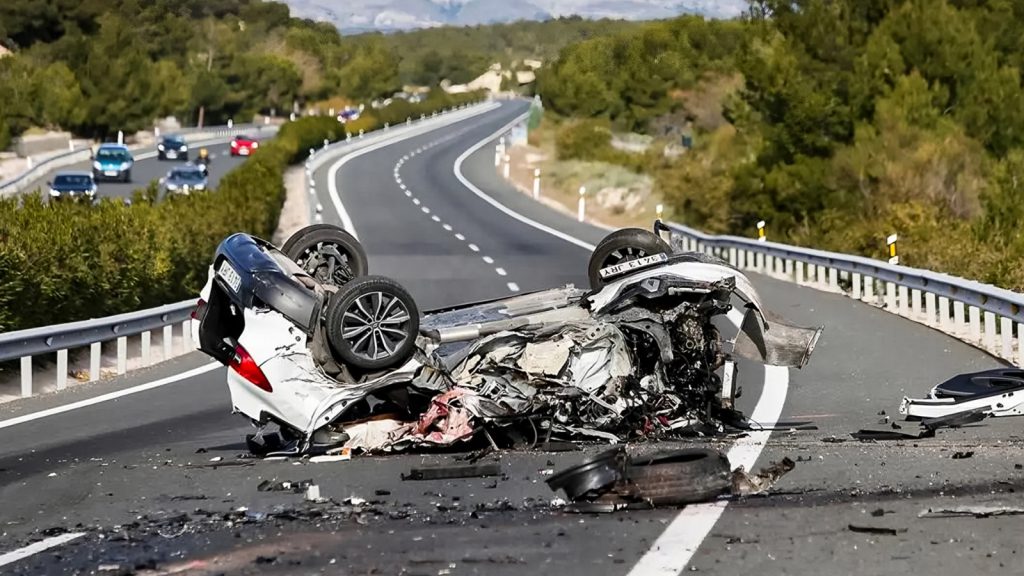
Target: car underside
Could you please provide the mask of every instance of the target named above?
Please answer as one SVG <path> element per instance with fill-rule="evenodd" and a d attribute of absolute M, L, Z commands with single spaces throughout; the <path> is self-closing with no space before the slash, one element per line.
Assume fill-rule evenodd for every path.
<path fill-rule="evenodd" d="M 822 328 L 804 328 L 765 318 L 761 302 L 748 277 L 721 261 L 703 254 L 674 251 L 660 236 L 640 229 L 617 230 L 596 247 L 588 266 L 590 289 L 567 286 L 420 313 L 411 295 L 392 279 L 367 275 L 368 262 L 358 241 L 340 229 L 320 224 L 297 232 L 281 249 L 243 233 L 230 236 L 219 247 L 193 323 L 199 348 L 226 364 L 233 406 L 258 427 L 249 440 L 250 450 L 260 454 L 326 453 L 344 451 L 383 452 L 475 442 L 513 446 L 561 439 L 614 441 L 699 434 L 712 435 L 746 425 L 746 420 L 733 407 L 737 358 L 744 358 L 768 364 L 801 367 L 808 361 Z"/>

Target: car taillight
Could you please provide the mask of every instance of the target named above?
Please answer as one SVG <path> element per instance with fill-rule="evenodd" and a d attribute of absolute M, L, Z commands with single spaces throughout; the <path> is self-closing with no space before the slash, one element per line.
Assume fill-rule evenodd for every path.
<path fill-rule="evenodd" d="M 191 317 L 194 321 L 199 319 L 199 314 L 202 309 L 206 304 L 206 301 L 201 298 L 198 301 L 196 306 L 191 313 Z"/>
<path fill-rule="evenodd" d="M 228 365 L 245 379 L 259 388 L 268 392 L 273 392 L 273 389 L 265 375 L 248 352 L 240 345 L 236 345 L 235 352 Z"/>

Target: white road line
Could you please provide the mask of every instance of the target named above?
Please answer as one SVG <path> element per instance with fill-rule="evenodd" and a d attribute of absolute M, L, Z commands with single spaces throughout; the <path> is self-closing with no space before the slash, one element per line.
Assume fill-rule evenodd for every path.
<path fill-rule="evenodd" d="M 510 209 L 485 193 L 467 179 L 462 173 L 461 167 L 466 158 L 500 135 L 506 132 L 513 126 L 528 117 L 529 113 L 524 113 L 513 120 L 486 138 L 473 145 L 459 156 L 454 163 L 453 170 L 455 176 L 462 185 L 503 213 L 523 223 L 584 249 L 592 251 L 595 246 L 565 233 L 535 221 Z"/>
<path fill-rule="evenodd" d="M 629 576 L 677 574 L 683 570 L 726 508 L 726 502 L 687 506 L 668 527 L 630 572 Z M 525 113 L 468 149 L 457 158 L 453 167 L 454 175 L 466 188 L 505 214 L 527 225 L 585 249 L 593 251 L 594 245 L 526 217 L 500 203 L 473 184 L 462 174 L 461 167 L 466 158 L 525 118 Z M 750 419 L 769 427 L 775 424 L 783 409 L 789 382 L 789 368 L 765 366 L 762 393 Z M 727 454 L 732 466 L 744 465 L 748 471 L 752 468 L 770 436 L 770 432 L 753 432 L 736 442 Z M 742 314 L 734 309 L 728 315 L 730 321 L 738 327 L 742 320 Z M 517 292 L 518 286 L 509 282 L 509 290 Z"/>
<path fill-rule="evenodd" d="M 434 215 L 430 218 L 435 222 L 440 222 L 440 218 L 438 216 Z"/>
<path fill-rule="evenodd" d="M 406 185 L 405 187 L 404 183 L 398 182 L 399 184 L 400 189 L 405 190 L 407 190 Z M 396 180 L 397 182 L 397 179 Z"/>
<path fill-rule="evenodd" d="M 508 289 L 513 292 L 517 292 L 520 290 L 519 289 L 518 285 L 514 282 L 508 282 L 507 285 Z"/>
<path fill-rule="evenodd" d="M 155 381 L 147 383 L 61 406 L 43 410 L 6 420 L 0 421 L 0 429 L 5 428 L 51 416 L 130 395 L 162 386 L 203 374 L 223 366 L 218 363 L 212 363 L 200 367 Z"/>
<path fill-rule="evenodd" d="M 412 196 L 412 192 L 408 190 L 405 191 L 406 196 L 411 198 Z"/>
<path fill-rule="evenodd" d="M 506 276 L 507 272 L 501 267 L 497 267 L 496 269 L 495 267 L 495 272 L 500 276 Z"/>
<path fill-rule="evenodd" d="M 417 198 L 413 198 L 413 203 L 416 205 L 420 205 L 421 203 L 419 199 Z"/>
<path fill-rule="evenodd" d="M 465 241 L 465 236 L 460 233 L 456 233 L 455 236 L 458 240 L 463 241 Z"/>
<path fill-rule="evenodd" d="M 428 207 L 424 206 L 422 206 L 421 209 L 423 213 L 428 214 L 430 213 L 430 209 Z"/>
<path fill-rule="evenodd" d="M 467 245 L 469 249 L 475 252 L 477 252 L 480 250 L 478 246 L 472 243 L 471 243 Z"/>
<path fill-rule="evenodd" d="M 329 196 L 343 226 L 346 230 L 358 239 L 354 225 L 340 198 L 337 175 L 343 166 L 356 158 L 374 151 L 447 126 L 470 119 L 500 106 L 496 103 L 495 106 L 482 106 L 462 116 L 450 120 L 449 122 L 430 127 L 425 130 L 421 129 L 413 130 L 373 144 L 361 149 L 347 153 L 328 168 L 328 190 Z"/>
<path fill-rule="evenodd" d="M 493 258 L 492 258 L 488 256 L 483 256 L 483 261 L 488 264 L 493 264 L 494 262 Z"/>
<path fill-rule="evenodd" d="M 448 224 L 443 224 L 442 226 L 444 230 L 451 232 L 454 229 Z"/>
<path fill-rule="evenodd" d="M 74 540 L 85 535 L 85 533 L 77 532 L 73 532 L 51 537 L 34 543 L 28 546 L 0 555 L 0 566 L 4 566 L 24 559 L 33 555 Z"/>

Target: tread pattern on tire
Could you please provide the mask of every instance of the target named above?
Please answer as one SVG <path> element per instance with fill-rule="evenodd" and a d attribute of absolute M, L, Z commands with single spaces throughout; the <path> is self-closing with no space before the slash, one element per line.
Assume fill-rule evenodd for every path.
<path fill-rule="evenodd" d="M 672 254 L 672 247 L 653 232 L 639 228 L 624 228 L 611 233 L 599 242 L 592 252 L 588 265 L 588 273 L 591 289 L 596 290 L 600 289 L 604 283 L 600 276 L 600 271 L 604 266 L 605 261 L 614 251 L 631 247 L 643 249 L 648 255 L 659 254 Z"/>
<path fill-rule="evenodd" d="M 348 256 L 348 265 L 354 277 L 365 276 L 369 270 L 367 257 L 364 249 L 357 239 L 345 230 L 337 226 L 328 224 L 315 224 L 299 230 L 290 237 L 281 250 L 291 259 L 297 261 L 304 251 L 322 242 L 337 245 L 342 252 Z"/>

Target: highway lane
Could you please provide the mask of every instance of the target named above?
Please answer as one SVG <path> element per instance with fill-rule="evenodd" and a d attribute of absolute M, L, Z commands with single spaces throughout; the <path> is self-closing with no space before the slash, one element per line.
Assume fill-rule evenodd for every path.
<path fill-rule="evenodd" d="M 217 456 L 233 461 L 248 425 L 240 418 L 227 416 L 227 395 L 220 369 L 189 380 L 57 417 L 0 430 L 0 498 L 5 504 L 3 546 L 22 541 L 33 531 L 51 526 L 110 525 L 145 515 L 157 517 L 196 508 L 270 510 L 274 505 L 298 503 L 301 497 L 256 491 L 259 480 L 316 478 L 324 494 L 338 499 L 387 487 L 391 494 L 382 498 L 392 510 L 410 502 L 417 513 L 404 520 L 373 520 L 367 527 L 350 521 L 323 524 L 340 535 L 317 545 L 322 557 L 307 560 L 306 567 L 327 566 L 330 557 L 352 572 L 429 568 L 430 574 L 453 563 L 471 573 L 625 573 L 641 559 L 676 514 L 667 510 L 593 518 L 521 512 L 466 514 L 474 506 L 505 497 L 522 507 L 523 497 L 550 499 L 540 471 L 580 459 L 580 454 L 507 454 L 500 459 L 510 476 L 491 489 L 488 481 L 402 483 L 397 476 L 414 463 L 451 460 L 447 457 L 360 458 L 352 462 L 297 466 L 281 461 L 218 469 L 194 467 Z M 722 573 L 753 572 L 819 574 L 825 559 L 839 572 L 888 572 L 891 561 L 915 568 L 920 560 L 993 572 L 999 559 L 937 548 L 929 538 L 955 537 L 973 544 L 1000 537 L 999 521 L 916 521 L 916 510 L 953 484 L 998 491 L 997 480 L 1014 482 L 1014 444 L 1009 442 L 1013 421 L 941 434 L 939 440 L 913 445 L 824 444 L 819 438 L 876 426 L 879 409 L 893 415 L 902 390 L 919 393 L 951 372 L 994 363 L 982 353 L 942 335 L 846 299 L 756 277 L 767 305 L 796 322 L 828 325 L 809 368 L 791 373 L 785 417 L 814 419 L 822 431 L 774 435 L 760 463 L 786 455 L 811 457 L 781 482 L 778 489 L 814 492 L 733 503 L 694 556 L 692 567 Z M 523 290 L 549 285 L 550 280 L 584 282 L 586 251 L 500 214 L 455 180 L 450 163 L 478 139 L 487 137 L 518 112 L 506 109 L 361 156 L 341 168 L 341 196 L 371 257 L 371 272 L 392 274 L 408 285 L 424 308 L 510 293 L 510 280 Z M 169 540 L 154 536 L 127 543 L 86 541 L 64 547 L 59 565 L 48 553 L 17 565 L 19 570 L 53 573 L 121 559 L 173 561 L 182 549 L 192 559 L 237 546 L 231 531 Z M 465 175 L 486 193 L 538 221 L 593 243 L 605 233 L 545 209 L 495 178 L 492 147 L 484 146 L 463 163 Z M 886 540 L 844 531 L 855 517 L 857 521 L 943 524 Z M 978 450 L 973 460 L 952 461 L 937 442 L 950 439 Z M 759 374 L 745 368 L 743 407 L 748 410 L 758 395 Z M 283 529 L 274 525 L 238 528 L 252 541 L 272 538 Z M 155 370 L 153 377 L 202 364 L 204 359 L 192 356 Z M 934 491 L 909 501 L 887 493 L 885 486 Z M 421 202 L 415 205 L 394 178 L 396 164 L 405 156 L 397 175 Z M 880 519 L 866 515 L 876 506 L 897 511 Z M 316 526 L 285 524 L 285 536 Z M 0 420 L 19 407 L 0 407 Z M 320 172 L 317 190 L 327 190 Z M 179 499 L 202 494 L 204 501 Z"/>
<path fill-rule="evenodd" d="M 146 188 L 151 183 L 160 181 L 174 166 L 184 165 L 185 161 L 175 160 L 159 160 L 156 155 L 155 143 L 153 148 L 132 152 L 136 159 L 132 172 L 132 181 L 128 183 L 108 181 L 97 182 L 99 198 L 131 198 L 135 191 Z M 246 157 L 230 157 L 229 140 L 221 139 L 206 140 L 190 145 L 190 160 L 195 160 L 201 147 L 206 147 L 211 157 L 209 182 L 212 187 L 216 186 L 222 176 L 245 161 Z M 40 192 L 46 197 L 46 182 L 52 179 L 56 173 L 64 171 L 91 171 L 91 161 L 72 165 L 51 171 L 39 184 Z"/>

